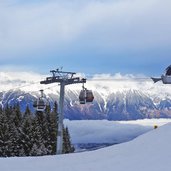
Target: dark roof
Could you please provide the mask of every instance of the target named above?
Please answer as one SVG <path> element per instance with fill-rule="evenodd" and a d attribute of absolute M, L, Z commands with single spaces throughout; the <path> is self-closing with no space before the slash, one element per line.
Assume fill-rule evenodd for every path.
<path fill-rule="evenodd" d="M 166 70 L 166 75 L 167 75 L 171 76 L 171 65 L 167 67 Z"/>

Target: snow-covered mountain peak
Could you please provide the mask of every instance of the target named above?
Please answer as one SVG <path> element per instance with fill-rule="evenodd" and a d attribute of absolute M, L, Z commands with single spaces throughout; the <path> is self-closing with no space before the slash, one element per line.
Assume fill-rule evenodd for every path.
<path fill-rule="evenodd" d="M 157 96 L 161 98 L 161 100 L 163 96 L 165 98 L 167 95 L 170 99 L 171 95 L 170 89 L 171 85 L 163 85 L 161 82 L 154 84 L 151 79 L 145 76 L 141 75 L 135 76 L 131 74 L 122 75 L 119 73 L 117 73 L 113 75 L 109 74 L 97 74 L 91 77 L 92 78 L 87 77 L 87 82 L 84 86 L 88 88 L 96 91 L 105 98 L 110 94 L 112 93 L 121 92 L 123 93 L 130 90 L 132 91 L 137 90 L 150 95 L 157 97 Z M 40 85 L 40 81 L 44 80 L 48 75 L 44 75 L 36 73 L 30 72 L 0 72 L 0 91 L 7 91 L 11 89 L 20 89 L 27 92 L 32 92 L 37 91 L 41 89 L 45 89 L 46 92 L 50 93 L 55 91 L 59 91 L 59 87 L 58 84 Z M 74 84 L 76 85 L 71 85 L 66 87 L 66 90 L 76 91 L 82 89 L 82 85 L 80 84 Z M 82 74 L 77 74 L 77 76 L 85 77 L 84 76 L 86 75 Z"/>
<path fill-rule="evenodd" d="M 82 88 L 82 84 L 69 85 L 65 87 L 65 117 L 71 119 L 102 119 L 117 120 L 128 119 L 126 120 L 134 119 L 160 117 L 171 117 L 170 109 L 171 105 L 171 90 L 170 92 L 171 85 L 165 85 L 161 83 L 154 84 L 151 79 L 145 77 L 139 78 L 135 76 L 131 75 L 123 75 L 119 74 L 111 75 L 107 75 L 102 74 L 87 79 L 87 82 L 84 86 L 88 89 L 93 90 L 94 96 L 94 102 L 89 105 L 79 105 L 79 93 Z M 20 73 L 10 73 L 0 72 L 0 100 L 1 106 L 8 103 L 12 104 L 18 101 L 24 109 L 29 102 L 32 109 L 32 103 L 36 98 L 40 96 L 39 90 L 43 88 L 45 96 L 52 104 L 54 100 L 59 102 L 59 95 L 60 87 L 58 83 L 56 83 L 45 85 L 40 84 L 40 81 L 45 80 L 47 76 L 39 74 L 19 72 Z"/>

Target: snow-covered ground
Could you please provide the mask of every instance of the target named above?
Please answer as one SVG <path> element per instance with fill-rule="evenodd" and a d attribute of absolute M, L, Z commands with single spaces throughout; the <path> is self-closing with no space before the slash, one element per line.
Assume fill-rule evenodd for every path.
<path fill-rule="evenodd" d="M 131 141 L 93 151 L 54 156 L 34 157 L 23 157 L 19 158 L 15 157 L 11 158 L 0 158 L 0 170 L 5 171 L 57 171 L 55 170 L 62 171 L 114 171 L 112 170 L 122 171 L 170 171 L 171 169 L 171 123 L 164 125 L 166 123 L 171 121 L 167 120 L 156 120 L 155 123 L 159 125 L 159 129 L 154 129 L 142 135 Z M 152 127 L 154 124 L 153 120 L 148 121 L 133 121 L 129 124 L 143 123 L 143 126 L 146 122 Z"/>
<path fill-rule="evenodd" d="M 142 135 L 131 141 L 117 145 L 112 146 L 93 151 L 55 156 L 33 157 L 26 157 L 16 158 L 18 157 L 10 158 L 0 158 L 0 170 L 5 171 L 57 171 L 55 170 L 62 171 L 114 171 L 112 170 L 121 171 L 170 171 L 171 169 L 171 123 L 167 124 L 156 129 L 154 129 Z M 161 123 L 159 120 L 158 125 Z"/>

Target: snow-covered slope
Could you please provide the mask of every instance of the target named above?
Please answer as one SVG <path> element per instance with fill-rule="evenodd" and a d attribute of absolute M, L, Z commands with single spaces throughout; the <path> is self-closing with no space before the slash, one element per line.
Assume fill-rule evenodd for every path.
<path fill-rule="evenodd" d="M 76 85 L 66 86 L 65 107 L 65 118 L 72 119 L 97 119 L 120 120 L 142 119 L 145 118 L 164 118 L 171 117 L 171 96 L 170 85 L 164 85 L 161 83 L 154 84 L 150 79 L 138 79 L 132 75 L 126 75 L 116 74 L 114 75 L 96 75 L 87 81 L 86 87 L 93 90 L 95 98 L 93 103 L 85 105 L 80 105 L 78 99 L 79 93 L 81 89 L 81 85 Z M 32 103 L 35 98 L 39 96 L 39 90 L 43 88 L 47 98 L 51 103 L 55 100 L 59 100 L 59 88 L 58 84 L 46 85 L 40 85 L 39 82 L 47 77 L 43 75 L 32 73 L 10 73 L 0 72 L 0 105 L 11 104 L 18 102 L 20 102 L 21 108 L 24 110 L 27 104 L 32 108 Z"/>
<path fill-rule="evenodd" d="M 125 143 L 109 147 L 94 151 L 55 156 L 34 157 L 18 158 L 1 158 L 0 161 L 1 170 L 6 171 L 57 171 L 55 170 L 62 171 L 114 171 L 112 170 L 122 171 L 170 171 L 171 165 L 170 158 L 171 160 L 171 124 L 169 124 L 162 126 L 159 128 L 142 135 L 132 141 Z"/>

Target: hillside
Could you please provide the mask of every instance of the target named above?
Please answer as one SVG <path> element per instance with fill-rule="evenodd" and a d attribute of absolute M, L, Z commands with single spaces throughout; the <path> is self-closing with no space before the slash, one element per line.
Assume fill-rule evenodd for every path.
<path fill-rule="evenodd" d="M 70 170 L 75 171 L 105 171 L 103 170 L 110 171 L 116 170 L 119 171 L 125 171 L 123 170 L 132 171 L 153 171 L 151 170 L 160 171 L 170 171 L 171 165 L 170 161 L 171 155 L 171 150 L 170 146 L 171 142 L 171 123 L 163 126 L 157 129 L 140 136 L 132 141 L 118 145 L 116 145 L 98 150 L 89 152 L 78 153 L 56 156 L 35 157 L 21 158 L 1 158 L 0 160 L 1 170 L 6 171 L 31 171 L 29 170 L 36 171 L 40 170 L 45 171 L 49 170 L 54 171 L 58 170 L 61 171 L 66 171 Z"/>

